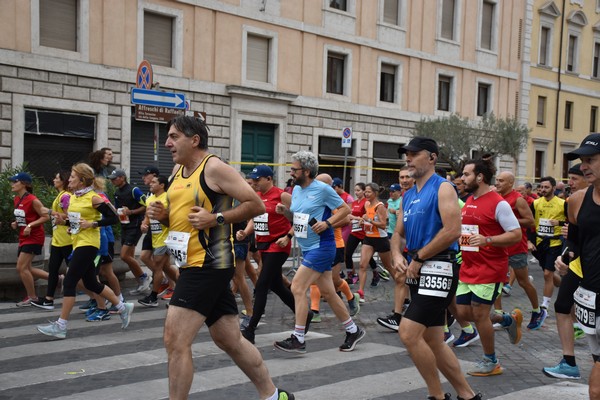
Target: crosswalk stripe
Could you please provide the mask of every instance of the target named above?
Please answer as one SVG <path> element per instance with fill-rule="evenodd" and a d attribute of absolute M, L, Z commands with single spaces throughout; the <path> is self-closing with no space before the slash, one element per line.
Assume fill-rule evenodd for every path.
<path fill-rule="evenodd" d="M 343 363 L 349 363 L 386 355 L 402 353 L 406 351 L 399 347 L 366 343 L 360 345 L 354 352 L 341 352 L 336 348 L 310 353 L 305 356 L 292 359 L 288 357 L 267 360 L 266 363 L 272 377 L 276 377 L 333 366 Z M 155 380 L 122 385 L 117 388 L 105 388 L 57 398 L 53 400 L 86 400 L 92 398 L 114 398 L 115 389 L 120 393 L 127 393 L 127 400 L 148 400 L 148 393 L 152 393 L 154 398 L 168 398 L 168 380 L 164 378 Z M 238 384 L 248 383 L 248 379 L 237 366 L 214 369 L 195 374 L 190 393 L 198 393 L 227 387 Z M 276 335 L 281 339 L 281 332 L 274 334 L 268 336 Z"/>
<path fill-rule="evenodd" d="M 563 381 L 565 382 L 558 382 L 554 384 L 525 389 L 489 399 L 492 400 L 517 400 L 528 399 L 561 400 L 570 398 L 575 399 L 581 399 L 588 398 L 588 385 L 572 382 Z"/>
<path fill-rule="evenodd" d="M 79 375 L 66 373 L 72 371 L 79 371 L 84 367 L 87 376 L 106 372 L 165 363 L 167 358 L 164 348 L 160 349 L 129 354 L 125 358 L 121 355 L 97 358 L 83 362 L 78 361 L 45 367 L 29 369 L 27 374 L 23 374 L 22 371 L 0 374 L 0 388 L 7 389 L 30 385 L 78 378 Z M 223 353 L 211 340 L 200 343 L 193 343 L 192 348 L 192 353 L 199 354 L 203 357 Z M 282 332 L 261 335 L 257 335 L 256 342 L 258 346 L 267 346 L 272 344 L 275 339 L 282 337 Z M 87 337 L 88 344 L 99 341 L 101 346 L 111 345 L 101 335 L 95 339 Z M 311 332 L 307 340 L 321 339 L 330 337 L 329 335 Z M 72 341 L 66 340 L 44 343 L 48 347 L 61 344 L 68 346 Z M 69 348 L 64 351 L 73 350 Z"/>

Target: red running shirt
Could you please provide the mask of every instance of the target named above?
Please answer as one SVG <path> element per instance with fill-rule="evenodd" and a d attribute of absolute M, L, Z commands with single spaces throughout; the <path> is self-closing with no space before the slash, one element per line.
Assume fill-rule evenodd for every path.
<path fill-rule="evenodd" d="M 42 225 L 35 226 L 31 228 L 31 232 L 29 236 L 24 236 L 23 232 L 26 226 L 39 218 L 38 213 L 34 210 L 33 202 L 38 199 L 33 194 L 27 193 L 22 198 L 17 195 L 14 199 L 14 215 L 18 225 L 19 233 L 19 246 L 30 244 L 43 245 L 44 243 L 45 235 L 44 230 Z"/>
<path fill-rule="evenodd" d="M 289 231 L 291 227 L 290 221 L 282 215 L 275 212 L 276 205 L 281 202 L 281 195 L 285 191 L 277 187 L 273 186 L 269 191 L 265 193 L 257 192 L 266 207 L 266 212 L 263 214 L 254 218 L 254 226 L 256 241 L 258 243 L 272 242 L 269 248 L 261 251 L 268 252 L 285 252 L 289 254 L 291 247 L 291 239 L 286 247 L 280 247 L 274 242 L 279 238 L 285 236 Z"/>

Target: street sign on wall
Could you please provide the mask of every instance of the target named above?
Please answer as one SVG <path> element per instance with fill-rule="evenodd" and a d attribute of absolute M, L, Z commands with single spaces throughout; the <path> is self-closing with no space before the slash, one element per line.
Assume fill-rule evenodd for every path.
<path fill-rule="evenodd" d="M 151 89 L 153 84 L 153 70 L 151 64 L 147 60 L 144 60 L 139 64 L 138 68 L 136 80 L 136 87 L 144 89 Z"/>
<path fill-rule="evenodd" d="M 153 90 L 136 88 L 132 88 L 131 95 L 131 104 L 173 108 L 185 110 L 186 106 L 185 95 L 182 93 L 165 92 Z"/>
<path fill-rule="evenodd" d="M 135 110 L 135 119 L 139 121 L 146 121 L 150 122 L 163 123 L 165 124 L 170 121 L 174 117 L 187 114 L 185 109 L 178 109 L 165 107 L 161 107 L 141 105 L 136 105 Z"/>
<path fill-rule="evenodd" d="M 351 148 L 352 140 L 352 129 L 351 127 L 347 127 L 343 129 L 342 134 L 342 138 L 341 147 L 344 148 Z"/>

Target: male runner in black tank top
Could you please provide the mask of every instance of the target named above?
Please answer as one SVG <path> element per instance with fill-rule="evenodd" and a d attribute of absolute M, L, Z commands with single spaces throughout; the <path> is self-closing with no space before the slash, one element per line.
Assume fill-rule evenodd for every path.
<path fill-rule="evenodd" d="M 582 142 L 579 148 L 566 155 L 569 160 L 580 158 L 582 163 L 580 168 L 585 178 L 591 185 L 588 189 L 579 191 L 571 196 L 568 209 L 569 220 L 577 222 L 569 224 L 569 234 L 568 243 L 573 252 L 572 256 L 580 255 L 583 276 L 579 288 L 575 293 L 575 305 L 577 317 L 587 336 L 594 363 L 589 380 L 589 399 L 600 399 L 600 336 L 597 331 L 599 327 L 597 318 L 600 301 L 600 228 L 600 164 L 600 134 L 596 133 L 587 136 Z M 561 274 L 567 273 L 568 265 L 559 256 L 554 264 Z M 585 304 L 581 299 L 585 296 L 596 299 Z"/>

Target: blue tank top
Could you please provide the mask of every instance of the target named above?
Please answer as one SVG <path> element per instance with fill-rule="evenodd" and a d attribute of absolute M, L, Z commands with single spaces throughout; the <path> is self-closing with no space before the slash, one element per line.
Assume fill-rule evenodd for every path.
<path fill-rule="evenodd" d="M 440 185 L 447 180 L 434 173 L 427 181 L 418 193 L 416 184 L 404 194 L 402 202 L 403 208 L 403 220 L 406 239 L 406 245 L 409 251 L 415 251 L 420 249 L 433 240 L 442 227 L 442 222 L 438 207 L 438 193 Z M 459 243 L 455 242 L 450 246 L 448 250 L 457 251 Z"/>

